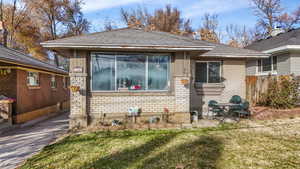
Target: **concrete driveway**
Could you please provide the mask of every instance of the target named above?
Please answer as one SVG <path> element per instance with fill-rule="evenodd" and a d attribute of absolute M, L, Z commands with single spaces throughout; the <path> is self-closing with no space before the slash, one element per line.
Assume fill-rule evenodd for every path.
<path fill-rule="evenodd" d="M 35 125 L 30 127 L 20 128 L 1 135 L 0 138 L 0 169 L 11 169 L 15 168 L 19 165 L 25 160 L 41 150 L 44 147 L 53 141 L 59 136 L 67 132 L 68 128 L 68 113 L 64 113 L 64 114 L 57 116 L 41 122 Z"/>

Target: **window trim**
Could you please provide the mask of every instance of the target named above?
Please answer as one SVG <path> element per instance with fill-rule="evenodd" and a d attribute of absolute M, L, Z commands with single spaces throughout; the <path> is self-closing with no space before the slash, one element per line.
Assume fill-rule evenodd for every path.
<path fill-rule="evenodd" d="M 40 73 L 38 72 L 31 71 L 27 71 L 27 75 L 26 82 L 27 86 L 31 88 L 39 88 L 40 86 Z M 29 74 L 31 73 L 36 73 L 37 75 L 37 84 L 35 85 L 30 85 L 28 82 Z"/>
<path fill-rule="evenodd" d="M 278 56 L 270 56 L 271 58 L 271 71 L 263 71 L 263 64 L 262 60 L 264 59 L 258 59 L 256 62 L 256 75 L 260 76 L 271 75 L 277 75 L 278 71 Z M 277 57 L 277 63 L 276 61 L 277 66 L 277 70 L 274 70 L 274 57 Z M 260 68 L 261 66 L 261 71 L 259 71 L 259 60 L 261 63 Z"/>
<path fill-rule="evenodd" d="M 55 75 L 51 75 L 50 82 L 50 86 L 52 89 L 56 89 L 57 87 L 57 80 Z M 52 79 L 54 76 L 54 84 L 56 85 L 52 86 L 53 82 Z"/>
<path fill-rule="evenodd" d="M 90 55 L 90 91 L 93 93 L 151 93 L 166 92 L 170 92 L 171 90 L 171 74 L 172 54 L 170 53 L 147 53 L 139 52 L 141 53 L 114 52 L 91 52 Z M 137 90 L 119 91 L 117 88 L 117 55 L 140 55 L 138 54 L 146 56 L 145 71 L 145 78 L 146 80 L 145 87 L 147 89 L 143 90 Z M 115 60 L 115 90 L 94 90 L 93 87 L 93 61 L 92 57 L 94 57 L 98 54 L 110 55 L 114 56 Z M 168 68 L 167 74 L 168 78 L 167 81 L 168 89 L 164 90 L 148 90 L 148 81 L 146 78 L 147 76 L 147 79 L 149 75 L 148 72 L 148 62 L 149 56 L 161 56 L 159 55 L 164 55 L 169 57 Z"/>
<path fill-rule="evenodd" d="M 222 84 L 221 80 L 222 82 L 223 67 L 223 61 L 196 61 L 195 66 L 195 83 L 200 84 Z M 209 83 L 209 63 L 220 63 L 220 73 L 219 71 L 220 75 L 220 82 L 218 83 Z M 201 82 L 197 82 L 196 79 L 196 75 L 197 77 L 196 72 L 196 64 L 198 63 L 207 63 L 207 69 L 206 67 L 207 71 L 207 80 L 206 78 L 207 82 L 205 83 Z"/>

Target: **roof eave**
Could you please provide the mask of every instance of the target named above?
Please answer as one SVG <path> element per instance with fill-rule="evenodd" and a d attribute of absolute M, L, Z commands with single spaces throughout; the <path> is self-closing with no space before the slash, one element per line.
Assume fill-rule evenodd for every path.
<path fill-rule="evenodd" d="M 270 57 L 270 54 L 205 54 L 198 56 L 201 57 L 211 57 L 226 58 L 266 58 Z"/>
<path fill-rule="evenodd" d="M 42 70 L 45 71 L 59 74 L 64 75 L 68 75 L 68 72 L 63 70 L 51 70 L 53 69 L 42 68 L 37 66 L 21 63 L 14 60 L 0 58 L 0 62 L 6 62 L 4 63 L 14 64 L 19 66 L 23 66 L 34 69 L 38 70 Z"/>
<path fill-rule="evenodd" d="M 300 50 L 300 45 L 284 45 L 286 46 L 282 46 L 275 48 L 271 49 L 262 51 L 264 53 L 271 54 L 281 52 L 293 50 Z"/>
<path fill-rule="evenodd" d="M 85 44 L 77 44 L 49 43 L 41 43 L 42 46 L 46 48 L 55 49 L 129 49 L 148 50 L 156 50 L 175 51 L 209 51 L 213 49 L 215 47 L 213 46 L 177 46 L 157 45 L 142 46 L 136 45 L 105 45 Z"/>

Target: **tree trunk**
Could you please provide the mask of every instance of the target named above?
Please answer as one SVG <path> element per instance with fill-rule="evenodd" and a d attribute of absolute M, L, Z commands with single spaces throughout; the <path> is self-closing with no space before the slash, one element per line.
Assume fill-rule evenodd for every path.
<path fill-rule="evenodd" d="M 3 30 L 3 46 L 6 47 L 7 47 L 8 37 L 8 32 L 4 27 Z"/>

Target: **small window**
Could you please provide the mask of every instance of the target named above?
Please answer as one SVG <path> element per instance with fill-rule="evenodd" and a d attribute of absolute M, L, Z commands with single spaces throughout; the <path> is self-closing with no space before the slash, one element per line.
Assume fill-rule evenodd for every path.
<path fill-rule="evenodd" d="M 273 71 L 277 71 L 277 56 L 273 56 L 273 64 L 272 62 L 273 66 Z"/>
<path fill-rule="evenodd" d="M 221 62 L 197 62 L 196 65 L 196 74 L 195 81 L 201 83 L 220 83 L 221 81 Z"/>
<path fill-rule="evenodd" d="M 260 58 L 258 61 L 258 72 L 262 72 L 262 60 Z"/>
<path fill-rule="evenodd" d="M 272 72 L 277 70 L 277 56 L 273 56 L 268 58 L 263 59 L 259 59 L 258 62 L 258 72 Z"/>
<path fill-rule="evenodd" d="M 35 72 L 28 72 L 27 81 L 27 85 L 30 86 L 39 86 L 39 73 Z"/>
<path fill-rule="evenodd" d="M 57 86 L 56 79 L 55 75 L 52 75 L 51 78 L 51 88 L 56 88 Z"/>
<path fill-rule="evenodd" d="M 273 71 L 272 70 L 272 58 L 270 57 L 271 58 L 262 59 L 262 68 L 263 72 Z"/>

